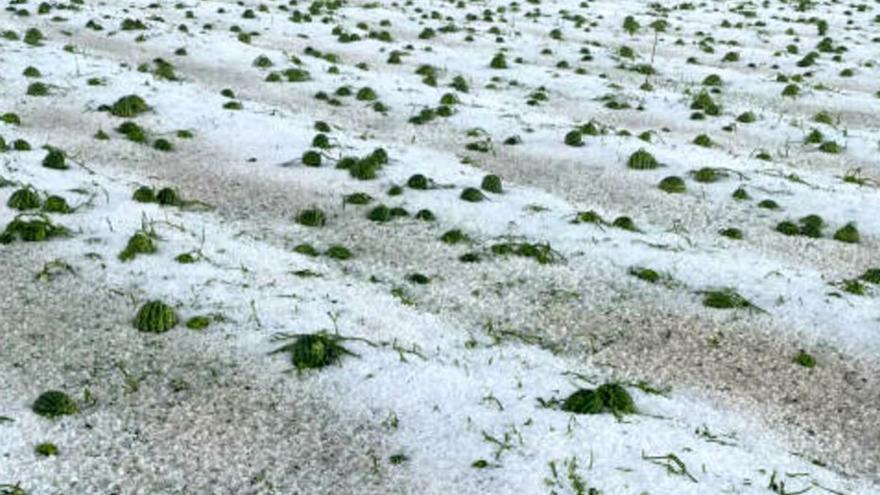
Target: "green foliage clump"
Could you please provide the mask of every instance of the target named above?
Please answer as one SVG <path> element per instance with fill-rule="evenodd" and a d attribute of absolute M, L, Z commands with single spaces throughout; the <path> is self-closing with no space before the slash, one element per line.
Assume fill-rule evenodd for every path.
<path fill-rule="evenodd" d="M 784 87 L 782 92 L 782 96 L 793 97 L 798 96 L 800 92 L 800 88 L 795 84 L 789 84 Z"/>
<path fill-rule="evenodd" d="M 480 262 L 481 258 L 481 254 L 474 252 L 469 252 L 462 255 L 458 258 L 460 262 L 467 263 L 475 263 Z"/>
<path fill-rule="evenodd" d="M 323 149 L 328 149 L 332 147 L 332 145 L 329 138 L 326 134 L 322 133 L 317 133 L 313 138 L 311 145 L 316 148 Z"/>
<path fill-rule="evenodd" d="M 822 237 L 822 229 L 824 225 L 824 220 L 818 215 L 812 214 L 804 217 L 799 220 L 800 227 L 799 230 L 799 234 L 805 236 L 813 238 L 818 238 Z"/>
<path fill-rule="evenodd" d="M 585 124 L 578 127 L 578 129 L 583 135 L 590 136 L 597 136 L 601 135 L 605 132 L 601 126 L 591 119 L 590 121 Z"/>
<path fill-rule="evenodd" d="M 605 412 L 609 412 L 617 416 L 632 414 L 637 412 L 634 401 L 628 391 L 621 385 L 617 383 L 606 383 L 595 389 L 580 389 L 573 393 L 562 402 L 561 407 L 563 411 L 579 414 L 599 414 Z"/>
<path fill-rule="evenodd" d="M 55 444 L 49 442 L 45 442 L 37 445 L 34 450 L 36 454 L 45 457 L 55 456 L 58 455 L 59 449 Z"/>
<path fill-rule="evenodd" d="M 800 350 L 793 359 L 795 363 L 806 368 L 814 368 L 816 364 L 815 358 L 804 350 Z"/>
<path fill-rule="evenodd" d="M 737 228 L 731 227 L 729 228 L 725 228 L 719 231 L 719 234 L 725 237 L 736 240 L 742 240 L 744 236 L 742 230 Z"/>
<path fill-rule="evenodd" d="M 800 230 L 798 226 L 794 222 L 790 221 L 783 221 L 776 225 L 775 230 L 778 232 L 788 236 L 794 236 L 799 234 Z"/>
<path fill-rule="evenodd" d="M 27 242 L 41 242 L 51 238 L 67 234 L 68 230 L 62 226 L 54 225 L 45 215 L 25 216 L 19 215 L 11 221 L 0 235 L 0 244 L 8 244 L 18 239 Z"/>
<path fill-rule="evenodd" d="M 827 124 L 825 125 L 834 126 L 834 118 L 827 112 L 823 110 L 814 115 L 813 122 Z"/>
<path fill-rule="evenodd" d="M 293 364 L 296 370 L 300 371 L 323 368 L 338 362 L 346 355 L 355 355 L 341 345 L 343 339 L 339 336 L 329 335 L 324 333 L 298 335 L 294 337 L 294 341 L 275 350 L 270 354 L 281 353 L 289 353 Z"/>
<path fill-rule="evenodd" d="M 311 167 L 319 167 L 322 161 L 322 157 L 320 153 L 313 150 L 309 150 L 304 152 L 301 159 L 303 165 Z"/>
<path fill-rule="evenodd" d="M 427 177 L 422 174 L 413 174 L 407 181 L 407 186 L 412 189 L 419 190 L 425 190 L 429 189 L 431 185 L 431 181 Z"/>
<path fill-rule="evenodd" d="M 819 146 L 819 150 L 825 153 L 832 154 L 839 154 L 841 151 L 841 147 L 836 142 L 832 141 L 826 141 Z"/>
<path fill-rule="evenodd" d="M 419 220 L 426 221 L 430 222 L 436 220 L 436 216 L 431 210 L 427 209 L 421 209 L 416 212 L 414 217 Z"/>
<path fill-rule="evenodd" d="M 22 211 L 40 208 L 42 202 L 38 192 L 32 187 L 28 186 L 17 190 L 10 196 L 7 202 L 7 206 L 17 210 Z"/>
<path fill-rule="evenodd" d="M 478 189 L 470 187 L 466 187 L 461 193 L 460 198 L 465 201 L 474 203 L 483 201 L 487 197 Z"/>
<path fill-rule="evenodd" d="M 298 245 L 293 248 L 293 251 L 299 254 L 305 255 L 306 256 L 315 257 L 319 255 L 319 253 L 315 247 L 310 244 L 304 243 Z"/>
<path fill-rule="evenodd" d="M 753 307 L 752 303 L 732 289 L 726 288 L 723 289 L 703 291 L 703 305 L 710 308 L 719 309 L 726 309 L 749 308 Z"/>
<path fill-rule="evenodd" d="M 43 205 L 43 211 L 49 213 L 66 214 L 70 213 L 72 209 L 67 202 L 65 198 L 55 195 L 49 195 L 46 199 Z"/>
<path fill-rule="evenodd" d="M 187 252 L 179 254 L 175 257 L 175 261 L 181 264 L 191 264 L 196 262 L 198 258 L 198 253 L 194 252 Z"/>
<path fill-rule="evenodd" d="M 371 209 L 367 214 L 367 218 L 372 221 L 382 223 L 390 221 L 392 217 L 391 209 L 384 204 L 380 204 Z"/>
<path fill-rule="evenodd" d="M 310 72 L 304 69 L 296 68 L 291 68 L 283 71 L 283 74 L 287 81 L 293 83 L 303 82 L 311 80 L 311 76 Z"/>
<path fill-rule="evenodd" d="M 430 278 L 424 274 L 418 273 L 413 273 L 406 276 L 406 280 L 411 283 L 419 285 L 425 285 L 430 283 Z"/>
<path fill-rule="evenodd" d="M 505 55 L 500 52 L 494 55 L 489 64 L 490 68 L 495 69 L 507 69 L 508 67 Z"/>
<path fill-rule="evenodd" d="M 580 130 L 575 129 L 570 131 L 565 135 L 564 139 L 564 143 L 569 146 L 575 147 L 579 147 L 584 145 L 583 136 Z"/>
<path fill-rule="evenodd" d="M 147 139 L 146 130 L 137 124 L 131 121 L 126 121 L 116 128 L 116 131 L 125 136 L 130 141 L 138 143 L 145 143 Z"/>
<path fill-rule="evenodd" d="M 703 183 L 710 183 L 717 182 L 718 180 L 726 175 L 723 171 L 712 167 L 701 167 L 701 168 L 691 172 L 691 175 L 695 181 Z"/>
<path fill-rule="evenodd" d="M 740 187 L 735 190 L 732 194 L 732 196 L 735 200 L 742 201 L 747 200 L 752 198 L 744 188 Z"/>
<path fill-rule="evenodd" d="M 602 399 L 596 391 L 591 389 L 580 389 L 568 396 L 560 406 L 563 411 L 579 414 L 601 414 L 605 409 L 605 405 Z"/>
<path fill-rule="evenodd" d="M 705 134 L 701 134 L 696 136 L 693 142 L 693 144 L 703 147 L 709 147 L 713 146 L 713 142 L 709 136 Z"/>
<path fill-rule="evenodd" d="M 379 97 L 376 93 L 372 88 L 368 87 L 364 87 L 359 89 L 355 96 L 356 99 L 360 101 L 374 101 Z"/>
<path fill-rule="evenodd" d="M 312 227 L 323 227 L 326 223 L 326 214 L 321 210 L 317 208 L 308 208 L 310 209 L 305 209 L 299 212 L 296 217 L 296 222 L 301 225 Z"/>
<path fill-rule="evenodd" d="M 817 144 L 823 142 L 824 136 L 822 132 L 817 129 L 812 129 L 810 133 L 804 138 L 804 144 Z"/>
<path fill-rule="evenodd" d="M 343 204 L 361 205 L 365 205 L 370 203 L 373 199 L 373 197 L 366 193 L 360 192 L 349 194 L 343 197 Z"/>
<path fill-rule="evenodd" d="M 344 157 L 337 162 L 336 168 L 343 169 L 347 169 L 352 177 L 361 180 L 370 180 L 376 178 L 378 172 L 384 165 L 388 163 L 388 156 L 386 151 L 382 148 L 378 148 L 371 153 L 361 158 L 355 157 Z"/>
<path fill-rule="evenodd" d="M 146 186 L 139 186 L 134 192 L 132 198 L 134 201 L 142 203 L 154 203 L 158 201 L 156 196 L 156 192 L 154 188 Z"/>
<path fill-rule="evenodd" d="M 110 114 L 117 117 L 128 118 L 132 118 L 150 110 L 150 108 L 142 97 L 134 94 L 121 97 L 109 107 Z"/>
<path fill-rule="evenodd" d="M 178 79 L 172 64 L 161 58 L 156 58 L 154 60 L 155 68 L 151 71 L 156 78 L 172 81 L 177 81 Z"/>
<path fill-rule="evenodd" d="M 871 268 L 867 270 L 860 278 L 865 281 L 872 284 L 880 285 L 880 268 Z"/>
<path fill-rule="evenodd" d="M 606 223 L 599 213 L 593 210 L 587 210 L 589 211 L 578 212 L 575 217 L 571 223 L 577 224 L 584 223 L 588 223 L 601 225 Z"/>
<path fill-rule="evenodd" d="M 850 222 L 836 231 L 833 236 L 834 239 L 841 242 L 854 244 L 860 242 L 860 234 L 854 223 Z"/>
<path fill-rule="evenodd" d="M 741 114 L 736 118 L 737 122 L 747 124 L 755 122 L 757 120 L 757 116 L 751 111 L 746 111 Z"/>
<path fill-rule="evenodd" d="M 418 114 L 413 116 L 409 119 L 409 123 L 417 125 L 425 124 L 435 119 L 437 115 L 436 110 L 426 107 L 421 110 Z"/>
<path fill-rule="evenodd" d="M 866 288 L 864 284 L 859 280 L 851 280 L 853 279 L 843 281 L 842 285 L 843 290 L 848 293 L 860 296 L 864 296 L 866 293 Z"/>
<path fill-rule="evenodd" d="M 456 90 L 463 93 L 469 93 L 469 85 L 466 79 L 461 75 L 456 75 L 453 80 L 450 86 Z"/>
<path fill-rule="evenodd" d="M 481 189 L 491 193 L 500 194 L 503 192 L 501 179 L 497 175 L 489 174 L 484 177 L 481 184 Z"/>
<path fill-rule="evenodd" d="M 32 410 L 38 415 L 49 418 L 54 418 L 66 415 L 72 415 L 78 413 L 78 407 L 74 400 L 63 391 L 51 390 L 41 394 L 35 401 L 32 406 Z"/>
<path fill-rule="evenodd" d="M 644 149 L 639 149 L 630 156 L 627 163 L 629 168 L 637 170 L 644 170 L 659 168 L 659 164 L 653 155 Z"/>
<path fill-rule="evenodd" d="M 440 239 L 443 243 L 447 244 L 452 245 L 468 242 L 470 240 L 468 236 L 458 229 L 454 229 L 447 231 L 441 235 Z"/>
<path fill-rule="evenodd" d="M 211 321 L 208 316 L 201 315 L 189 318 L 184 325 L 189 329 L 198 331 L 203 330 L 209 326 L 210 326 Z"/>
<path fill-rule="evenodd" d="M 696 110 L 700 110 L 707 115 L 716 116 L 721 113 L 721 108 L 706 91 L 701 91 L 694 99 L 691 104 L 690 108 Z"/>
<path fill-rule="evenodd" d="M 153 333 L 164 333 L 176 326 L 179 321 L 178 317 L 174 309 L 161 301 L 156 300 L 145 303 L 139 310 L 133 322 L 135 328 L 142 332 Z"/>
<path fill-rule="evenodd" d="M 761 208 L 775 210 L 775 209 L 779 209 L 780 207 L 777 202 L 771 199 L 765 199 L 761 201 L 760 201 L 757 206 Z"/>
<path fill-rule="evenodd" d="M 0 495 L 28 495 L 26 491 L 18 484 L 13 485 L 7 484 L 0 484 Z"/>
<path fill-rule="evenodd" d="M 405 208 L 401 207 L 393 207 L 391 208 L 390 209 L 390 214 L 392 218 L 405 217 L 409 216 L 408 212 Z"/>
<path fill-rule="evenodd" d="M 159 151 L 167 152 L 172 151 L 174 147 L 172 143 L 168 140 L 164 138 L 157 138 L 153 144 L 153 148 Z"/>
<path fill-rule="evenodd" d="M 34 82 L 29 85 L 26 90 L 26 95 L 31 96 L 45 96 L 49 94 L 49 87 L 45 83 L 39 82 Z"/>
<path fill-rule="evenodd" d="M 129 240 L 125 249 L 120 252 L 118 256 L 118 259 L 123 262 L 132 260 L 139 254 L 154 254 L 157 250 L 156 246 L 153 240 L 153 235 L 144 231 L 138 231 Z"/>
<path fill-rule="evenodd" d="M 21 119 L 16 113 L 8 112 L 0 115 L 0 122 L 2 122 L 11 125 L 21 125 Z"/>
<path fill-rule="evenodd" d="M 56 148 L 49 148 L 42 162 L 43 167 L 56 170 L 65 170 L 69 168 L 66 162 L 66 158 L 64 152 Z"/>
<path fill-rule="evenodd" d="M 631 217 L 625 216 L 620 216 L 613 220 L 611 225 L 614 227 L 633 232 L 639 232 L 634 222 Z"/>
<path fill-rule="evenodd" d="M 325 251 L 325 255 L 332 259 L 341 260 L 347 260 L 352 258 L 353 256 L 352 252 L 346 247 L 341 245 L 332 245 Z"/>
<path fill-rule="evenodd" d="M 273 66 L 274 64 L 268 56 L 264 55 L 260 55 L 256 57 L 252 63 L 252 66 L 259 68 L 268 68 Z"/>
<path fill-rule="evenodd" d="M 125 18 L 120 24 L 120 30 L 126 31 L 137 30 L 146 30 L 147 27 L 141 20 L 129 18 Z"/>
<path fill-rule="evenodd" d="M 656 283 L 660 281 L 661 277 L 660 273 L 655 270 L 649 268 L 639 267 L 631 267 L 629 270 L 629 274 L 641 280 L 651 283 Z"/>
<path fill-rule="evenodd" d="M 160 205 L 165 206 L 182 206 L 184 203 L 176 189 L 166 187 L 161 189 L 160 189 L 156 195 L 156 200 Z"/>
<path fill-rule="evenodd" d="M 523 242 L 508 242 L 504 243 L 498 243 L 491 246 L 490 250 L 493 254 L 501 256 L 513 255 L 523 257 L 532 258 L 540 264 L 549 264 L 557 262 L 561 259 L 561 255 L 553 249 L 548 243 L 538 244 Z"/>
<path fill-rule="evenodd" d="M 25 33 L 23 40 L 26 44 L 34 46 L 39 46 L 45 38 L 44 34 L 40 30 L 36 28 L 29 28 Z"/>
<path fill-rule="evenodd" d="M 702 84 L 705 86 L 722 86 L 723 82 L 720 76 L 716 74 L 710 74 L 703 80 Z"/>
<path fill-rule="evenodd" d="M 658 188 L 663 191 L 671 194 L 678 193 L 684 193 L 686 190 L 686 186 L 684 181 L 682 178 L 675 176 L 669 176 L 661 180 L 658 185 Z"/>

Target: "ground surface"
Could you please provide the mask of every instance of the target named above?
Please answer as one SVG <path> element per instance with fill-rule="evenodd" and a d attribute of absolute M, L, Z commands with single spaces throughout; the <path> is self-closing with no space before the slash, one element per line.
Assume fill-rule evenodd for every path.
<path fill-rule="evenodd" d="M 41 243 L 12 239 L 0 251 L 0 493 L 74 493 L 526 493 L 587 494 L 880 493 L 880 271 L 880 163 L 879 6 L 808 2 L 672 4 L 625 1 L 461 2 L 262 2 L 85 2 L 12 2 L 0 17 L 0 216 L 0 228 L 18 220 L 47 219 L 67 232 Z M 278 334 L 313 334 L 339 335 L 350 354 L 320 370 L 293 371 Z M 634 398 L 637 415 L 571 414 L 560 403 L 575 390 L 619 382 Z M 165 334 L 143 333 L 132 326 L 139 307 L 153 299 L 173 305 L 181 323 Z M 78 404 L 78 414 L 48 420 L 31 411 L 37 396 L 49 389 L 65 390 Z M 15 209 L 14 192 L 30 186 L 40 200 L 62 195 L 73 209 L 65 214 Z M 176 205 L 137 202 L 131 194 L 140 186 L 176 188 L 184 202 Z M 157 251 L 124 262 L 119 256 L 135 232 L 151 235 Z M 126 95 L 139 95 L 150 108 L 127 118 L 109 107 Z M 483 190 L 477 203 L 460 199 L 466 187 L 479 190 L 487 173 L 501 177 L 502 191 Z M 62 151 L 68 169 L 43 167 L 48 147 Z M 710 307 L 712 291 L 735 296 L 736 308 Z M 628 166 L 639 149 L 656 159 L 654 168 Z M 310 208 L 324 213 L 320 227 L 297 220 Z M 55 443 L 59 454 L 45 458 L 33 451 L 42 441 Z M 671 194 L 657 186 L 673 175 L 685 190 Z M 208 328 L 192 331 L 183 323 L 207 315 Z M 844 226 L 857 228 L 858 242 L 841 242 Z M 380 204 L 405 209 L 382 222 Z M 441 241 L 451 229 L 466 235 L 457 245 Z M 366 206 L 344 199 L 355 192 L 370 195 Z M 427 189 L 410 187 L 415 173 L 427 178 Z M 807 215 L 821 215 L 822 226 L 809 230 Z"/>

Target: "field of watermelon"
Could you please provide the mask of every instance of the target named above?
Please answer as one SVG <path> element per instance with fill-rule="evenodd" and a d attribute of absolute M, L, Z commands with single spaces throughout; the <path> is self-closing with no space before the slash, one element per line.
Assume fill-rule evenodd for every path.
<path fill-rule="evenodd" d="M 189 0 L 173 1 L 6 0 L 0 13 L 0 495 L 110 494 L 539 494 L 543 495 L 878 494 L 880 479 L 880 3 L 807 0 L 656 2 L 629 0 Z"/>

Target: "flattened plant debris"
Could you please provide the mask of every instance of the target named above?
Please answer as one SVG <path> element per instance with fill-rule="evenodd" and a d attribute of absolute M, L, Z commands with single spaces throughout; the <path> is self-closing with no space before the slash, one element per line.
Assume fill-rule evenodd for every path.
<path fill-rule="evenodd" d="M 698 292 L 703 296 L 703 305 L 710 308 L 719 309 L 746 309 L 759 311 L 763 311 L 733 289 L 729 288 L 715 289 L 702 291 Z"/>
<path fill-rule="evenodd" d="M 634 401 L 628 391 L 620 383 L 610 382 L 602 385 L 595 389 L 579 389 L 567 397 L 559 406 L 562 411 L 578 414 L 593 414 L 610 413 L 617 417 L 638 413 Z"/>
<path fill-rule="evenodd" d="M 0 236 L 0 244 L 8 244 L 13 242 L 17 239 L 27 242 L 41 242 L 56 237 L 67 235 L 70 232 L 65 227 L 53 224 L 48 217 L 42 214 L 31 215 L 27 214 L 17 215 L 7 226 Z"/>
<path fill-rule="evenodd" d="M 646 282 L 654 284 L 660 281 L 662 277 L 660 273 L 653 269 L 649 268 L 635 266 L 629 268 L 628 273 L 633 276 L 637 278 Z"/>
<path fill-rule="evenodd" d="M 606 222 L 599 213 L 593 210 L 587 210 L 589 211 L 578 212 L 575 216 L 575 218 L 570 222 L 574 224 L 587 223 L 599 225 L 603 225 L 607 223 Z"/>
<path fill-rule="evenodd" d="M 642 451 L 642 459 L 664 467 L 666 468 L 669 474 L 674 475 L 684 476 L 694 483 L 698 483 L 698 480 L 694 476 L 690 474 L 685 463 L 674 453 L 655 456 L 647 455 Z"/>
<path fill-rule="evenodd" d="M 20 484 L 14 484 L 16 485 L 8 484 L 0 484 L 0 495 L 28 495 L 26 491 L 22 488 Z"/>
<path fill-rule="evenodd" d="M 547 264 L 556 263 L 562 260 L 561 254 L 556 251 L 547 243 L 508 242 L 494 244 L 490 246 L 490 250 L 494 255 L 503 256 L 513 255 L 518 256 L 532 258 L 540 264 Z"/>
<path fill-rule="evenodd" d="M 808 368 L 814 368 L 816 365 L 816 358 L 802 349 L 793 357 L 793 362 L 803 367 Z"/>

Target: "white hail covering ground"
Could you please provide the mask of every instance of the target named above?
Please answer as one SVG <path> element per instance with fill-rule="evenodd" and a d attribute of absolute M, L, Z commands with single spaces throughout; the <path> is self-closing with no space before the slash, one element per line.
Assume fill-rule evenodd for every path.
<path fill-rule="evenodd" d="M 15 184 L 0 189 L 0 226 L 16 217 L 5 199 L 22 184 L 66 197 L 76 212 L 51 217 L 73 235 L 45 243 L 0 245 L 5 304 L 19 312 L 0 316 L 0 417 L 0 477 L 0 483 L 18 484 L 30 494 L 349 493 L 764 494 L 777 479 L 777 493 L 880 494 L 877 476 L 823 465 L 760 417 L 762 404 L 722 404 L 681 376 L 681 383 L 602 364 L 577 345 L 581 312 L 621 307 L 636 319 L 665 311 L 726 325 L 750 325 L 805 348 L 826 350 L 875 366 L 880 348 L 876 286 L 863 297 L 842 292 L 838 283 L 876 265 L 880 224 L 878 138 L 877 68 L 861 66 L 850 80 L 822 70 L 809 84 L 834 86 L 794 100 L 780 98 L 772 62 L 795 74 L 795 55 L 771 56 L 789 42 L 781 22 L 765 30 L 715 31 L 736 1 L 669 13 L 670 30 L 657 46 L 655 90 L 637 90 L 645 76 L 617 69 L 616 47 L 629 44 L 648 63 L 654 41 L 646 2 L 525 2 L 502 30 L 510 68 L 501 72 L 487 68 L 498 47 L 487 23 L 475 23 L 477 41 L 466 44 L 464 31 L 418 40 L 422 27 L 445 25 L 442 20 L 422 20 L 416 6 L 464 21 L 464 11 L 447 2 L 351 2 L 333 14 L 334 22 L 291 23 L 279 2 L 243 2 L 201 1 L 185 5 L 86 1 L 76 10 L 61 9 L 26 17 L 0 12 L 0 31 L 38 27 L 47 37 L 40 46 L 0 40 L 0 111 L 20 114 L 22 125 L 0 124 L 0 137 L 29 140 L 34 150 L 0 152 L 0 177 Z M 322 330 L 362 339 L 343 343 L 354 355 L 318 372 L 291 373 L 287 355 L 271 355 L 276 332 L 310 333 Z M 760 119 L 729 134 L 712 127 L 717 148 L 705 149 L 690 143 L 708 125 L 691 119 L 685 90 L 713 72 L 724 79 L 724 124 L 749 109 Z M 375 181 L 357 181 L 331 165 L 304 167 L 298 157 L 310 147 L 316 119 L 332 124 L 333 158 L 385 148 L 391 159 Z M 612 380 L 624 380 L 640 412 L 634 416 L 572 415 L 541 403 Z M 180 327 L 161 335 L 139 334 L 130 323 L 140 304 L 155 298 L 173 303 L 182 317 L 221 313 L 224 318 L 200 333 Z M 143 96 L 153 109 L 133 121 L 176 145 L 168 154 L 128 141 L 112 130 L 123 121 L 96 109 L 132 92 Z M 525 259 L 488 257 L 474 269 L 457 261 L 459 254 L 485 248 L 505 236 L 551 245 L 565 260 L 559 268 Z M 772 226 L 813 213 L 822 214 L 830 231 L 854 221 L 864 238 L 859 246 L 783 237 Z M 737 39 L 742 60 L 759 60 L 757 71 L 719 63 L 724 47 L 693 66 L 673 42 L 702 29 L 721 39 Z M 342 195 L 360 191 L 411 213 L 426 207 L 438 216 L 432 225 L 408 218 L 381 225 L 364 219 L 369 207 L 342 205 Z M 218 208 L 191 210 L 136 203 L 131 192 L 142 184 L 171 185 Z M 419 127 L 406 122 L 421 106 L 435 106 L 457 73 L 471 81 L 455 115 Z M 708 165 L 730 171 L 723 186 L 688 181 L 689 192 L 674 199 L 655 188 L 660 179 Z M 765 312 L 738 311 L 729 320 L 702 306 L 699 290 L 731 286 Z M 46 389 L 64 389 L 80 402 L 81 413 L 55 421 L 31 412 L 32 401 Z M 312 97 L 344 85 L 373 88 L 390 110 L 385 116 L 350 97 L 337 109 Z M 356 33 L 359 21 L 377 30 L 389 18 L 395 42 L 338 43 L 330 31 L 337 23 Z M 156 229 L 159 251 L 125 263 L 116 259 L 131 235 L 145 224 Z M 505 178 L 505 192 L 475 205 L 458 199 L 463 187 L 477 186 L 488 171 Z M 564 133 L 594 117 L 614 130 L 578 148 L 562 145 Z M 608 219 L 629 214 L 641 232 L 571 223 L 577 212 L 591 209 Z M 297 84 L 264 82 L 267 72 L 291 67 L 290 55 L 299 56 L 313 79 Z M 416 172 L 450 187 L 389 197 L 384 192 Z M 572 319 L 561 323 L 543 311 L 560 301 L 528 296 L 596 290 L 571 302 Z M 877 24 L 845 53 L 854 64 L 877 61 Z M 847 147 L 841 155 L 825 155 L 800 143 L 811 126 Z M 291 249 L 304 241 L 320 250 L 342 243 L 355 253 L 349 262 L 301 255 Z M 315 230 L 292 222 L 296 211 L 314 204 L 329 212 L 328 225 Z M 158 56 L 175 64 L 180 81 L 165 81 L 135 69 Z M 676 281 L 658 289 L 626 275 L 630 266 L 650 266 Z M 654 171 L 627 171 L 625 161 L 639 147 L 651 151 L 664 166 Z M 583 76 L 554 66 L 562 58 L 576 67 L 586 40 L 602 41 Z M 464 151 L 465 131 L 477 128 L 495 144 L 492 156 Z M 62 172 L 41 167 L 45 143 L 65 150 L 72 168 Z M 47 97 L 23 96 L 32 80 L 21 75 L 26 66 L 38 67 L 51 91 Z M 595 98 L 612 92 L 646 111 L 608 111 Z M 124 18 L 142 19 L 150 27 L 143 42 L 123 30 L 108 38 Z M 560 11 L 579 12 L 600 24 L 589 34 L 560 19 Z M 340 74 L 328 73 L 331 63 L 302 54 L 306 45 L 341 55 Z M 439 87 L 425 86 L 413 71 L 423 62 L 443 69 Z M 436 238 L 455 227 L 475 240 L 469 248 L 445 246 Z M 807 121 L 819 109 L 852 119 L 837 128 Z M 48 280 L 32 277 L 56 258 L 75 268 Z M 800 16 L 791 5 L 772 1 L 761 17 Z M 410 42 L 416 46 L 400 66 L 385 64 L 388 53 Z M 630 38 L 619 27 L 629 13 L 640 19 L 644 32 Z M 810 48 L 819 41 L 814 24 L 793 24 Z M 221 88 L 233 88 L 244 109 L 225 110 Z M 33 448 L 44 440 L 58 444 L 60 455 L 43 459 Z M 756 201 L 772 197 L 785 206 L 782 214 L 754 208 Z M 408 285 L 403 277 L 415 271 L 432 276 L 429 287 Z M 724 226 L 742 227 L 747 238 L 737 242 L 717 235 Z M 822 16 L 840 30 L 847 19 L 838 5 Z M 755 198 L 745 207 L 729 195 L 740 184 Z M 204 258 L 196 264 L 177 264 L 175 255 L 198 250 Z M 237 40 L 232 25 L 259 33 L 249 45 Z M 840 176 L 859 168 L 866 186 L 842 182 Z M 634 385 L 640 378 L 671 392 L 649 394 Z M 541 86 L 551 97 L 533 107 L 524 102 Z M 492 1 L 467 4 L 474 14 L 505 4 Z M 482 293 L 510 290 L 510 300 L 479 299 Z M 514 332 L 500 337 L 486 321 L 501 321 Z M 266 71 L 251 64 L 264 53 L 276 66 Z M 666 127 L 650 144 L 632 136 Z M 771 163 L 752 158 L 757 149 L 774 150 Z M 524 143 L 506 148 L 500 142 L 517 133 Z M 538 6 L 546 16 L 528 20 L 522 14 Z M 175 139 L 177 129 L 193 130 L 193 140 Z M 108 142 L 91 138 L 100 128 L 112 135 Z M 565 33 L 562 42 L 547 37 L 556 26 Z M 84 27 L 90 19 L 104 25 L 104 32 Z M 39 312 L 35 325 L 17 317 Z M 779 366 L 795 366 L 785 354 Z"/>

